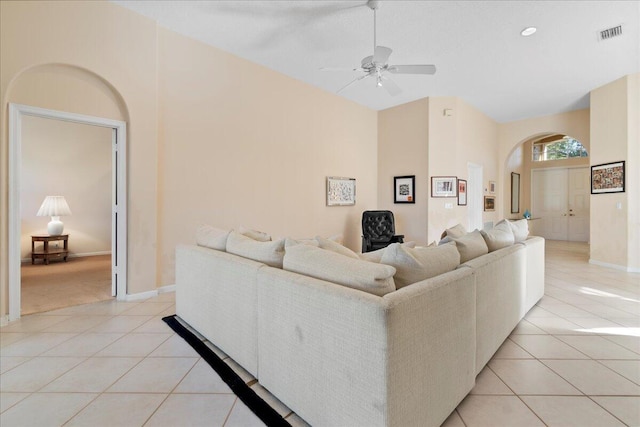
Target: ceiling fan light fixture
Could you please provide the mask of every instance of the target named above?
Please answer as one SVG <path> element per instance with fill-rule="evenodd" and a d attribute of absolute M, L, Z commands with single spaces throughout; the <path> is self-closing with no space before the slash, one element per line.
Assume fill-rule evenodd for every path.
<path fill-rule="evenodd" d="M 535 32 L 536 34 L 537 28 L 532 26 L 531 26 L 523 29 L 520 34 L 524 37 L 527 37 L 533 35 Z"/>

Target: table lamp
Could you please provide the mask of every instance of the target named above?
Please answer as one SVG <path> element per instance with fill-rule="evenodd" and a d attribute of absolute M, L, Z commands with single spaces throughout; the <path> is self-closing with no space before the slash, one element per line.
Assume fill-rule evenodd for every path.
<path fill-rule="evenodd" d="M 70 209 L 64 197 L 65 196 L 47 196 L 44 200 L 40 208 L 37 213 L 37 216 L 51 216 L 51 220 L 48 224 L 48 234 L 54 236 L 62 235 L 64 225 L 60 220 L 60 216 L 71 215 Z"/>

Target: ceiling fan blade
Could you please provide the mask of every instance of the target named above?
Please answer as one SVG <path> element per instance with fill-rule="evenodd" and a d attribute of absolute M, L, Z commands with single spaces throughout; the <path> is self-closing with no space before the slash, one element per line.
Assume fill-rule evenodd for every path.
<path fill-rule="evenodd" d="M 436 70 L 435 65 L 390 65 L 387 69 L 390 73 L 399 74 L 429 74 L 427 75 L 435 74 Z"/>
<path fill-rule="evenodd" d="M 359 68 L 346 68 L 328 67 L 322 67 L 318 69 L 321 71 L 359 71 L 363 69 Z"/>
<path fill-rule="evenodd" d="M 395 82 L 394 82 L 390 79 L 386 77 L 383 77 L 381 81 L 382 85 L 382 86 L 391 96 L 395 96 L 401 93 L 402 91 Z"/>
<path fill-rule="evenodd" d="M 372 62 L 378 64 L 385 64 L 387 61 L 392 52 L 392 49 L 382 46 L 376 46 L 375 49 Z"/>
<path fill-rule="evenodd" d="M 365 74 L 365 75 L 358 77 L 353 80 L 338 90 L 337 93 L 339 93 L 346 89 L 350 86 L 359 81 L 371 75 L 369 74 Z"/>

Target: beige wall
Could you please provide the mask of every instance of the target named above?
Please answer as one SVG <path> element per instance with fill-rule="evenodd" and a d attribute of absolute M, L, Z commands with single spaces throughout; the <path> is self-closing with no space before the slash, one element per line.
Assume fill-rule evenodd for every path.
<path fill-rule="evenodd" d="M 591 164 L 594 165 L 625 160 L 626 166 L 625 192 L 621 193 L 599 194 L 591 196 L 591 250 L 590 259 L 594 262 L 607 264 L 633 270 L 640 270 L 640 261 L 638 212 L 640 211 L 639 194 L 640 177 L 638 170 L 640 166 L 638 124 L 640 109 L 638 105 L 639 73 L 631 76 L 627 76 L 591 91 Z"/>
<path fill-rule="evenodd" d="M 345 235 L 345 244 L 355 250 L 360 250 L 361 211 L 377 208 L 377 113 L 354 103 L 170 31 L 159 28 L 160 121 L 159 206 L 159 284 L 174 284 L 174 256 L 176 244 L 193 242 L 195 229 L 201 222 L 228 229 L 243 226 L 262 230 L 275 236 L 308 237 L 341 233 Z M 356 206 L 326 207 L 325 188 L 327 175 L 356 178 Z"/>
<path fill-rule="evenodd" d="M 111 252 L 111 206 L 112 168 L 111 129 L 30 116 L 23 117 L 21 152 L 22 156 L 20 181 L 21 213 L 21 258 L 30 260 L 32 234 L 47 234 L 47 227 L 50 217 L 37 217 L 36 214 L 42 202 L 47 195 L 64 195 L 69 205 L 73 215 L 60 218 L 64 224 L 64 232 L 70 234 L 69 247 L 71 256 Z"/>
<path fill-rule="evenodd" d="M 380 207 L 393 210 L 396 214 L 398 232 L 405 235 L 407 240 L 415 240 L 420 244 L 426 244 L 439 239 L 443 229 L 460 223 L 468 227 L 468 206 L 458 206 L 456 198 L 430 198 L 430 176 L 456 176 L 460 179 L 467 179 L 468 161 L 482 166 L 484 172 L 483 187 L 488 187 L 488 181 L 496 181 L 499 189 L 500 184 L 496 168 L 498 164 L 497 123 L 457 97 L 431 97 L 379 112 L 379 161 L 378 198 Z M 393 205 L 393 175 L 416 175 L 416 205 Z M 500 217 L 498 208 L 495 212 L 483 212 L 483 221 L 497 221 Z M 451 109 L 451 116 L 444 116 L 444 109 Z M 445 204 L 451 204 L 451 209 L 446 208 Z M 497 198 L 498 207 L 502 202 Z"/>
<path fill-rule="evenodd" d="M 420 245 L 428 244 L 427 209 L 429 198 L 428 149 L 428 113 L 429 99 L 422 99 L 378 112 L 378 191 L 377 196 L 379 209 L 391 210 L 394 214 L 396 225 L 396 233 L 405 235 L 405 241 L 415 241 Z M 415 175 L 415 204 L 394 204 L 394 176 Z"/>
<path fill-rule="evenodd" d="M 129 294 L 135 294 L 173 283 L 173 255 L 176 243 L 192 242 L 196 226 L 204 222 L 227 228 L 243 225 L 265 230 L 276 236 L 306 236 L 344 233 L 347 246 L 360 248 L 360 215 L 362 210 L 377 208 L 377 113 L 331 94 L 158 27 L 153 21 L 108 2 L 1 2 L 1 32 L 2 166 L 0 266 L 0 314 L 6 314 L 8 290 L 7 262 L 8 156 L 7 107 L 10 102 L 123 120 L 128 123 L 129 255 Z M 325 207 L 325 176 L 345 176 L 357 178 L 357 204 L 352 207 Z M 23 29 L 31 28 L 27 38 Z"/>
<path fill-rule="evenodd" d="M 453 97 L 431 97 L 429 103 L 429 176 L 455 176 L 459 179 L 468 179 L 468 162 L 474 163 L 483 167 L 483 185 L 485 195 L 490 195 L 486 190 L 490 181 L 495 181 L 497 185 L 496 198 L 496 210 L 482 213 L 483 222 L 496 222 L 503 217 L 500 213 L 503 200 L 499 193 L 504 184 L 499 178 L 498 169 L 498 124 L 459 98 Z M 438 240 L 443 230 L 459 223 L 468 228 L 468 206 L 457 206 L 457 198 L 430 198 L 428 209 L 428 242 Z M 444 114 L 444 109 L 451 109 L 451 117 Z M 445 204 L 452 204 L 452 209 L 446 209 Z"/>

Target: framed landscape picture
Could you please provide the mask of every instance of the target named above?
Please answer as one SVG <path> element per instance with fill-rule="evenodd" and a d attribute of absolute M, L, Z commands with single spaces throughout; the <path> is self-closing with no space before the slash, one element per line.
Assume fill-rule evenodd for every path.
<path fill-rule="evenodd" d="M 460 206 L 466 206 L 467 204 L 467 181 L 465 180 L 458 179 L 458 203 L 456 203 Z"/>
<path fill-rule="evenodd" d="M 591 194 L 597 194 L 623 192 L 625 191 L 625 162 L 623 161 L 611 163 L 591 166 Z"/>
<path fill-rule="evenodd" d="M 484 211 L 495 211 L 495 197 L 493 196 L 484 196 Z"/>
<path fill-rule="evenodd" d="M 432 176 L 431 179 L 431 197 L 457 197 L 457 177 L 453 176 Z"/>
<path fill-rule="evenodd" d="M 327 177 L 326 187 L 327 193 L 327 198 L 326 202 L 327 206 L 344 206 L 355 205 L 356 187 L 355 188 L 356 182 L 355 178 L 331 177 Z"/>
<path fill-rule="evenodd" d="M 415 203 L 415 175 L 413 176 L 404 176 L 394 177 L 394 203 Z"/>

